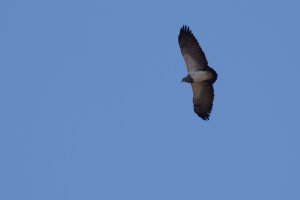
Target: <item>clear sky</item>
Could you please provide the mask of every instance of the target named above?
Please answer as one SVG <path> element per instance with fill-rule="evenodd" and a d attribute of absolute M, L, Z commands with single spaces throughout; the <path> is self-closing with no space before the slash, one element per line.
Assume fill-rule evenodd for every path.
<path fill-rule="evenodd" d="M 1 0 L 0 5 L 0 138 L 0 200 L 80 200 L 85 199 L 94 200 L 183 200 L 221 200 L 300 200 L 300 194 L 300 105 L 300 63 L 299 50 L 300 44 L 299 1 L 263 1 L 259 0 L 239 1 L 201 1 L 197 0 L 165 1 L 158 0 L 146 1 L 51 0 L 39 1 Z M 180 27 L 185 24 L 189 25 L 205 51 L 209 64 L 220 74 L 215 86 L 216 97 L 210 121 L 202 121 L 193 111 L 191 86 L 180 82 L 187 73 L 185 64 L 180 52 L 177 39 Z"/>

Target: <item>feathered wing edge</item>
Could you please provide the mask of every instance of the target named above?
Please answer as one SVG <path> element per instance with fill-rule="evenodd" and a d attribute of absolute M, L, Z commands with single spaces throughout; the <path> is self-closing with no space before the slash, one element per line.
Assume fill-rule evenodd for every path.
<path fill-rule="evenodd" d="M 195 70 L 205 70 L 208 65 L 208 63 L 204 52 L 200 46 L 196 38 L 193 34 L 189 27 L 184 25 L 180 30 L 180 33 L 178 37 L 179 44 L 181 51 L 182 54 L 188 67 L 188 71 Z M 197 63 L 196 65 L 194 64 Z"/>
<path fill-rule="evenodd" d="M 210 115 L 213 107 L 214 95 L 214 89 L 212 84 L 207 81 L 203 81 L 205 82 L 197 83 L 192 83 L 193 93 L 193 99 L 194 111 L 198 116 L 204 120 L 209 120 Z"/>

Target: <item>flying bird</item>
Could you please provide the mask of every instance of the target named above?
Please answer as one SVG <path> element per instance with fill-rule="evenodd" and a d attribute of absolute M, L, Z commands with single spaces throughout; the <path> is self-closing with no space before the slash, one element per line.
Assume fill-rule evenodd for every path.
<path fill-rule="evenodd" d="M 182 79 L 182 83 L 183 82 L 191 83 L 193 94 L 193 100 L 194 110 L 197 115 L 204 120 L 209 120 L 210 115 L 213 107 L 214 95 L 214 90 L 213 85 L 217 79 L 218 76 L 215 70 L 209 66 L 205 55 L 197 40 L 188 26 L 184 25 L 180 30 L 180 33 L 178 37 L 179 45 L 187 67 L 188 75 Z"/>

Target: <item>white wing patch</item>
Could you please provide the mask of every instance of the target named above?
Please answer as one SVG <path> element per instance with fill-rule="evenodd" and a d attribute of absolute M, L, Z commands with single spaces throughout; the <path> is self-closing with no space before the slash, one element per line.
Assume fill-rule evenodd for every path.
<path fill-rule="evenodd" d="M 198 67 L 199 69 L 199 64 L 190 54 L 186 53 L 182 54 L 184 55 L 185 61 L 189 72 L 195 72 L 199 70 Z"/>

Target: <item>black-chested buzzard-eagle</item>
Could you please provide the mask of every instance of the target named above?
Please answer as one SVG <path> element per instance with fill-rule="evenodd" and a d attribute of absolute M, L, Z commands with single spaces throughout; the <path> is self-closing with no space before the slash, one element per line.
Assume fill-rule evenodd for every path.
<path fill-rule="evenodd" d="M 182 83 L 183 82 L 191 83 L 193 92 L 193 98 L 194 110 L 197 115 L 204 120 L 209 120 L 210 114 L 213 106 L 214 94 L 214 90 L 213 85 L 217 79 L 217 74 L 215 70 L 208 66 L 208 63 L 205 55 L 197 40 L 194 36 L 192 32 L 189 27 L 184 25 L 180 30 L 180 33 L 178 37 L 179 45 L 183 56 L 185 60 L 188 71 L 188 75 L 182 79 Z"/>

